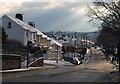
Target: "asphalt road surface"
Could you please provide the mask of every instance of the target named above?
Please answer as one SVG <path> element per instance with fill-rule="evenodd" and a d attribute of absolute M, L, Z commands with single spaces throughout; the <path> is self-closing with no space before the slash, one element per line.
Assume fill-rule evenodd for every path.
<path fill-rule="evenodd" d="M 109 74 L 112 70 L 113 71 L 114 66 L 107 61 L 106 62 L 104 54 L 99 50 L 95 49 L 94 49 L 93 50 L 92 49 L 93 53 L 93 54 L 91 59 L 89 63 L 87 64 L 83 64 L 75 66 L 55 66 L 55 68 L 44 70 L 38 70 L 40 69 L 36 70 L 23 72 L 9 73 L 3 73 L 3 82 L 113 82 L 109 76 Z"/>

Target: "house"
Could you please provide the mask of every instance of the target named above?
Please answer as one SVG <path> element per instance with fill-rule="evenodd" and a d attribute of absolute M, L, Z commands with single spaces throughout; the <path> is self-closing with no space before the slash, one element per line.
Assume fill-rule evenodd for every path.
<path fill-rule="evenodd" d="M 57 51 L 61 52 L 62 48 L 63 45 L 56 40 L 52 39 L 51 40 L 51 44 L 53 48 L 53 51 Z"/>
<path fill-rule="evenodd" d="M 33 22 L 25 23 L 23 20 L 23 15 L 21 14 L 16 14 L 15 18 L 11 17 L 12 16 L 5 15 L 1 18 L 2 22 L 2 27 L 4 28 L 6 33 L 7 33 L 8 37 L 7 39 L 12 40 L 16 40 L 20 42 L 25 46 L 27 46 L 29 40 L 30 41 L 35 45 L 33 46 L 35 46 L 48 49 L 48 50 L 47 54 L 46 52 L 42 55 L 44 58 L 47 57 L 49 58 L 50 56 L 57 57 L 55 56 L 59 57 L 63 57 L 61 55 L 57 54 L 56 55 L 56 51 L 57 51 L 61 52 L 62 46 L 62 44 L 61 44 L 57 41 L 49 37 L 36 28 L 35 29 L 35 24 Z M 42 59 L 38 58 L 37 57 L 35 61 L 32 60 L 30 64 L 32 65 L 30 66 L 39 66 L 43 65 L 43 57 Z M 27 64 L 27 60 L 25 60 L 22 65 L 23 66 L 27 66 L 24 64 Z M 52 50 L 52 54 L 48 52 L 50 51 Z M 40 53 L 39 54 L 40 56 Z"/>
<path fill-rule="evenodd" d="M 5 30 L 5 31 L 8 35 L 8 39 L 12 40 L 16 40 L 20 42 L 24 45 L 27 45 L 27 42 L 30 41 L 35 42 L 33 41 L 37 40 L 36 35 L 37 35 L 37 31 L 31 26 L 23 22 L 23 16 L 20 14 L 16 14 L 16 18 L 10 17 L 12 16 L 4 15 L 2 18 L 2 26 Z"/>
<path fill-rule="evenodd" d="M 37 32 L 37 45 L 42 47 L 47 46 L 47 36 L 37 29 L 35 27 L 35 29 Z"/>
<path fill-rule="evenodd" d="M 30 42 L 35 43 L 36 41 L 37 46 L 44 47 L 50 47 L 54 44 L 55 46 L 53 46 L 55 50 L 56 47 L 57 46 L 61 49 L 62 44 L 61 44 L 53 39 L 52 39 L 46 35 L 36 28 L 35 29 L 35 24 L 32 23 L 34 22 L 25 23 L 23 20 L 23 15 L 21 14 L 16 14 L 15 18 L 11 17 L 12 16 L 4 15 L 2 18 L 2 27 L 4 27 L 5 31 L 8 35 L 8 39 L 16 40 L 20 42 L 24 45 L 26 46 L 28 41 L 32 41 Z"/>

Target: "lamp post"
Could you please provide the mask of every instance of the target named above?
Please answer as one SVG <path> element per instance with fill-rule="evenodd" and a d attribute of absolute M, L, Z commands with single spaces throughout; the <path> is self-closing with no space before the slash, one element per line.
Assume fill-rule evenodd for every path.
<path fill-rule="evenodd" d="M 29 50 L 27 48 L 27 62 L 26 66 L 28 69 L 29 60 L 28 62 L 29 58 Z"/>
<path fill-rule="evenodd" d="M 75 36 L 74 40 L 75 42 L 74 41 L 75 47 L 76 49 L 77 47 L 77 32 L 75 32 Z"/>
<path fill-rule="evenodd" d="M 74 58 L 76 54 L 77 44 L 77 35 L 76 37 L 77 32 L 75 32 L 74 35 L 75 35 L 74 38 Z"/>
<path fill-rule="evenodd" d="M 28 69 L 29 59 L 29 52 L 31 51 L 32 43 L 33 42 L 29 41 L 27 43 L 27 64 L 26 65 Z"/>
<path fill-rule="evenodd" d="M 58 47 L 57 45 L 57 50 L 54 51 L 57 53 L 56 63 L 58 63 Z"/>

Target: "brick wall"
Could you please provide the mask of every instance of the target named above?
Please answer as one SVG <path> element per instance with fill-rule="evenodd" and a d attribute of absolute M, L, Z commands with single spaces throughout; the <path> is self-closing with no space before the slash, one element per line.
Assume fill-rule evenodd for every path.
<path fill-rule="evenodd" d="M 21 68 L 21 56 L 20 55 L 6 54 L 7 55 L 3 54 L 5 55 L 0 55 L 0 59 L 2 59 L 2 66 L 1 64 L 2 68 L 1 66 L 2 70 L 18 69 Z"/>
<path fill-rule="evenodd" d="M 34 63 L 29 64 L 29 67 L 39 67 L 44 65 L 44 59 L 45 58 L 41 57 L 40 58 L 33 62 Z"/>

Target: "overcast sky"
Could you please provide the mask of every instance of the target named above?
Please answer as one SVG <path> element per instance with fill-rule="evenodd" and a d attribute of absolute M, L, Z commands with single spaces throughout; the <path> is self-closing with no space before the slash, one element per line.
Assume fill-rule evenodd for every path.
<path fill-rule="evenodd" d="M 44 32 L 51 31 L 71 31 L 86 32 L 90 32 L 95 31 L 99 28 L 93 26 L 93 24 L 88 22 L 89 18 L 87 15 L 87 9 L 86 5 L 90 3 L 89 0 L 87 1 L 83 1 L 73 2 L 68 1 L 64 2 L 60 1 L 56 2 L 52 2 L 48 0 L 45 2 L 40 1 L 36 2 L 36 0 L 27 0 L 27 2 L 23 2 L 26 0 L 8 0 L 6 1 L 4 0 L 0 2 L 0 8 L 1 12 L 0 13 L 0 17 L 1 17 L 6 14 L 6 15 L 10 15 L 10 16 L 14 17 L 16 13 L 20 13 L 24 14 L 24 21 L 27 22 L 35 22 L 37 28 L 42 31 Z"/>

